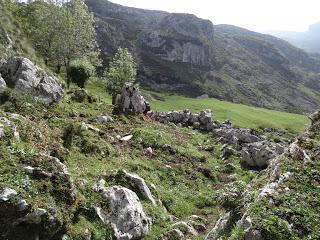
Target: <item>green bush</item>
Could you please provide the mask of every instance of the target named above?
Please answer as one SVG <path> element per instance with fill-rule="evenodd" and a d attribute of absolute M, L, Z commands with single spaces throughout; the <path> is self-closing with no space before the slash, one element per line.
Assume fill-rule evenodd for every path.
<path fill-rule="evenodd" d="M 72 61 L 68 69 L 68 87 L 70 82 L 71 81 L 77 84 L 79 87 L 84 88 L 86 83 L 90 77 L 94 75 L 95 71 L 95 67 L 89 62 L 88 61 L 83 59 Z"/>

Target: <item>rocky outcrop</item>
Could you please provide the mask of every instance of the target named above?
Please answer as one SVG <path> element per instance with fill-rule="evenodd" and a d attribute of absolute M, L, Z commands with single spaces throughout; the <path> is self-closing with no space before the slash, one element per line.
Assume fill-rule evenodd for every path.
<path fill-rule="evenodd" d="M 257 167 L 261 168 L 265 167 L 269 165 L 269 161 L 273 159 L 277 156 L 283 154 L 285 150 L 285 148 L 279 144 L 264 140 L 265 141 L 255 142 L 250 144 L 246 144 L 243 148 L 241 152 L 241 157 L 242 155 L 241 161 L 247 165 L 251 167 Z"/>
<path fill-rule="evenodd" d="M 6 83 L 7 87 L 14 88 L 14 89 L 22 92 L 27 95 L 34 97 L 35 99 L 45 103 L 50 103 L 59 101 L 63 94 L 63 89 L 57 78 L 48 74 L 42 69 L 34 64 L 29 59 L 21 57 L 12 57 L 0 66 L 0 73 Z"/>
<path fill-rule="evenodd" d="M 7 188 L 3 189 L 0 189 L 0 238 L 3 239 L 52 239 L 56 238 L 58 233 L 62 230 L 62 224 L 57 216 L 57 209 L 52 206 L 48 206 L 48 209 L 39 208 L 35 206 L 28 204 L 25 200 L 20 197 L 16 190 Z"/>
<path fill-rule="evenodd" d="M 118 185 L 122 185 L 129 188 L 130 189 L 136 193 L 139 197 L 139 198 L 147 200 L 153 203 L 155 206 L 156 202 L 149 188 L 145 182 L 145 180 L 139 176 L 135 174 L 129 173 L 124 170 L 118 170 L 112 177 L 112 178 Z"/>
<path fill-rule="evenodd" d="M 108 205 L 108 208 L 97 206 L 95 208 L 96 212 L 101 220 L 112 228 L 116 239 L 123 240 L 138 239 L 145 235 L 150 229 L 151 225 L 151 219 L 147 217 L 143 210 L 142 206 L 138 197 L 134 192 L 126 188 L 118 186 L 114 186 L 107 189 L 100 185 L 99 191 L 104 199 L 105 203 L 101 204 L 104 206 Z"/>
<path fill-rule="evenodd" d="M 143 96 L 140 93 L 137 87 L 132 84 L 128 83 L 124 85 L 122 89 L 121 94 L 118 94 L 115 100 L 115 113 L 120 113 L 118 112 L 125 113 L 141 113 L 145 111 L 146 107 L 145 100 Z"/>
<path fill-rule="evenodd" d="M 192 127 L 198 130 L 204 131 L 218 138 L 221 143 L 231 145 L 236 149 L 240 151 L 241 149 L 242 162 L 248 166 L 262 168 L 267 166 L 270 160 L 283 153 L 284 153 L 285 149 L 283 146 L 270 140 L 251 129 L 237 128 L 232 126 L 231 121 L 220 122 L 212 119 L 212 111 L 210 109 L 201 111 L 198 113 L 193 113 L 189 110 L 165 112 L 151 112 L 150 116 L 157 121 L 166 124 L 170 123 L 179 124 L 186 127 Z M 226 159 L 233 154 L 232 149 L 228 149 L 228 153 L 223 152 L 223 158 Z M 223 151 L 228 148 L 224 145 Z"/>

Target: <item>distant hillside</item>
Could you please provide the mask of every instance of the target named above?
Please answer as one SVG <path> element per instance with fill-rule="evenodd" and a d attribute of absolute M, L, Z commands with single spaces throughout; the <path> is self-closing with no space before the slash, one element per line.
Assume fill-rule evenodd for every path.
<path fill-rule="evenodd" d="M 304 112 L 313 110 L 320 104 L 320 74 L 320 61 L 314 57 L 282 40 L 274 37 L 253 32 L 233 26 L 225 25 L 213 25 L 210 21 L 201 19 L 191 14 L 178 14 L 125 7 L 105 0 L 87 0 L 88 7 L 94 12 L 96 19 L 98 40 L 104 54 L 106 65 L 118 46 L 128 47 L 134 54 L 139 65 L 139 79 L 144 86 L 150 89 L 160 91 L 172 91 L 194 97 L 206 93 L 211 97 L 268 108 L 297 112 Z"/>
<path fill-rule="evenodd" d="M 280 31 L 272 31 L 269 33 L 278 37 L 286 40 L 292 44 L 307 51 L 311 53 L 316 53 L 320 54 L 320 22 L 319 22 L 310 26 L 308 31 L 306 32 L 300 32 Z"/>

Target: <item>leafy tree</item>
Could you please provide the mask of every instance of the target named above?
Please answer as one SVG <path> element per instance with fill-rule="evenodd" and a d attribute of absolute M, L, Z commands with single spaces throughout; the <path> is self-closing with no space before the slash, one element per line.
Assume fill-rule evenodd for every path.
<path fill-rule="evenodd" d="M 79 87 L 84 88 L 85 86 L 85 84 L 90 77 L 94 75 L 95 71 L 95 69 L 93 65 L 88 61 L 85 59 L 81 59 L 73 61 L 72 61 L 69 67 L 67 72 L 68 74 L 68 79 L 76 83 Z M 69 81 L 68 84 L 69 86 Z"/>
<path fill-rule="evenodd" d="M 110 65 L 108 69 L 106 69 L 105 74 L 106 80 L 107 82 L 106 91 L 112 95 L 113 103 L 118 92 L 119 94 L 125 82 L 134 82 L 136 78 L 137 72 L 136 66 L 134 62 L 133 56 L 130 53 L 126 48 L 118 48 L 118 49 L 114 57 L 110 63 Z"/>
<path fill-rule="evenodd" d="M 67 69 L 73 60 L 85 57 L 95 66 L 100 66 L 99 53 L 99 49 L 96 40 L 93 15 L 89 11 L 84 0 L 38 0 L 36 1 L 29 1 L 29 4 L 25 5 L 23 12 L 17 12 L 17 16 L 19 15 L 20 20 L 23 24 L 26 33 L 39 55 L 43 57 L 46 64 L 56 67 L 58 73 L 63 65 Z"/>

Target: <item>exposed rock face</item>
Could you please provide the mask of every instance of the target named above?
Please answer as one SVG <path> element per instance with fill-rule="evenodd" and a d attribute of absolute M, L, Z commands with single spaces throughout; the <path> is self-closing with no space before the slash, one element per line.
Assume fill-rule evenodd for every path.
<path fill-rule="evenodd" d="M 128 84 L 125 84 L 120 95 L 118 95 L 115 101 L 115 108 L 116 112 L 130 113 L 141 113 L 145 111 L 146 107 L 145 103 L 145 99 L 143 97 L 140 93 L 136 86 L 132 85 L 134 84 L 126 83 Z"/>
<path fill-rule="evenodd" d="M 122 240 L 139 239 L 148 232 L 151 226 L 151 219 L 147 217 L 143 210 L 142 206 L 138 197 L 134 192 L 126 188 L 116 186 L 105 189 L 101 188 L 100 190 L 103 197 L 110 208 L 106 209 L 100 207 L 96 207 L 96 211 L 101 220 L 106 224 L 111 225 L 115 235 L 116 239 Z"/>
<path fill-rule="evenodd" d="M 277 156 L 281 154 L 285 151 L 284 147 L 279 144 L 276 143 L 272 143 L 268 141 L 260 141 L 262 142 L 257 142 L 245 145 L 241 152 L 242 157 L 241 161 L 251 167 L 265 167 L 269 165 L 269 161 Z"/>
<path fill-rule="evenodd" d="M 171 39 L 166 36 L 162 35 L 153 32 L 149 34 L 144 34 L 140 35 L 140 44 L 144 46 L 148 47 L 157 52 L 157 56 L 163 59 L 171 62 L 175 62 L 190 63 L 198 65 L 208 65 L 208 52 L 206 47 L 200 42 L 193 42 L 181 40 Z"/>
<path fill-rule="evenodd" d="M 57 78 L 51 76 L 46 73 L 40 68 L 30 61 L 29 59 L 21 57 L 15 57 L 8 59 L 5 63 L 0 66 L 0 72 L 8 87 L 11 87 L 33 97 L 37 100 L 41 101 L 45 103 L 50 103 L 59 101 L 63 94 L 63 90 Z"/>
<path fill-rule="evenodd" d="M 97 27 L 97 39 L 104 55 L 109 59 L 114 53 L 118 46 L 127 47 L 133 52 L 138 62 L 139 74 L 139 79 L 142 84 L 157 91 L 170 91 L 182 93 L 195 97 L 205 93 L 211 97 L 258 106 L 297 112 L 307 112 L 315 109 L 319 106 L 320 100 L 293 84 L 297 82 L 312 91 L 320 91 L 320 59 L 310 55 L 280 39 L 265 34 L 261 34 L 237 27 L 228 25 L 213 25 L 210 21 L 198 18 L 190 14 L 179 14 L 160 11 L 153 11 L 127 7 L 104 0 L 86 0 L 87 4 L 95 15 Z"/>

